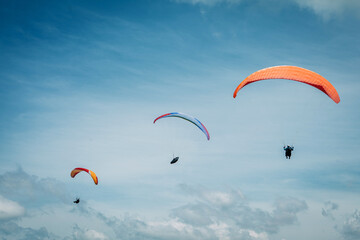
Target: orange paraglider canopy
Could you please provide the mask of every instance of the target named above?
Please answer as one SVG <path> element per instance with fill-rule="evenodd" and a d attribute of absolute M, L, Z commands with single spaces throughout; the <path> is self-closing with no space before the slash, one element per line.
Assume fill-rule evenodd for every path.
<path fill-rule="evenodd" d="M 251 83 L 262 80 L 273 79 L 285 79 L 292 80 L 308 84 L 320 90 L 330 97 L 335 103 L 340 103 L 340 98 L 336 90 L 330 82 L 320 75 L 312 71 L 302 68 L 294 66 L 275 66 L 273 67 L 265 68 L 253 73 L 250 75 L 240 83 L 234 92 L 233 97 L 236 97 L 239 90 L 245 86 Z"/>
<path fill-rule="evenodd" d="M 72 179 L 73 178 L 79 173 L 83 171 L 87 172 L 92 178 L 95 184 L 97 185 L 98 183 L 98 179 L 96 175 L 93 171 L 83 168 L 76 168 L 72 170 L 70 176 L 71 174 Z"/>

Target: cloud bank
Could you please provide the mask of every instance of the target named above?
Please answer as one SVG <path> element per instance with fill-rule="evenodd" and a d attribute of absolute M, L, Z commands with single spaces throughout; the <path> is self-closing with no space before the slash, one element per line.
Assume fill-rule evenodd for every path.
<path fill-rule="evenodd" d="M 250 207 L 247 201 L 239 191 L 215 191 L 207 190 L 201 187 L 194 187 L 183 185 L 181 187 L 186 189 L 187 193 L 194 197 L 194 201 L 176 208 L 172 210 L 167 219 L 159 220 L 147 220 L 137 217 L 128 216 L 120 217 L 108 217 L 92 208 L 78 209 L 89 218 L 95 218 L 103 222 L 114 234 L 116 238 L 129 240 L 136 239 L 195 239 L 218 239 L 267 240 L 271 234 L 277 233 L 281 227 L 293 224 L 297 222 L 297 215 L 308 208 L 305 201 L 300 200 L 293 198 L 283 198 L 279 199 L 274 203 L 272 211 L 268 211 L 257 208 Z"/>
<path fill-rule="evenodd" d="M 358 210 L 354 210 L 356 211 L 345 221 L 341 230 L 341 233 L 345 239 L 349 240 L 353 240 L 360 239 L 360 213 Z"/>
<path fill-rule="evenodd" d="M 17 170 L 5 173 L 0 176 L 0 195 L 7 196 L 7 198 L 14 199 L 21 204 L 33 207 L 39 206 L 50 203 L 57 202 L 69 202 L 69 195 L 65 187 L 65 184 L 52 178 L 40 178 L 34 175 L 31 175 L 25 172 L 22 168 L 18 168 Z"/>
<path fill-rule="evenodd" d="M 268 240 L 269 236 L 278 232 L 281 227 L 297 223 L 297 215 L 308 208 L 305 201 L 289 197 L 279 199 L 274 203 L 271 211 L 258 208 L 251 207 L 247 199 L 239 190 L 219 191 L 210 190 L 200 186 L 195 187 L 183 184 L 179 188 L 191 201 L 171 210 L 167 218 L 159 219 L 147 219 L 126 214 L 122 216 L 107 216 L 102 212 L 91 207 L 87 201 L 83 201 L 78 205 L 63 204 L 62 196 L 67 194 L 58 187 L 63 185 L 60 181 L 50 178 L 43 179 L 29 174 L 20 168 L 15 171 L 0 175 L 0 194 L 7 194 L 12 200 L 0 196 L 0 234 L 7 239 L 62 239 L 66 240 L 75 239 L 93 240 L 118 239 L 132 240 L 153 239 L 226 239 Z M 58 236 L 49 230 L 45 220 L 40 224 L 36 224 L 36 219 L 41 219 L 42 211 L 59 226 L 71 222 L 73 228 L 62 236 Z M 32 219 L 33 226 L 23 226 L 21 220 Z M 52 201 L 41 201 L 33 195 L 40 195 Z M 28 210 L 32 210 L 30 216 L 24 213 Z M 53 210 L 47 211 L 50 202 Z M 22 206 L 13 200 L 18 198 Z M 65 216 L 58 216 L 59 212 L 63 212 Z"/>

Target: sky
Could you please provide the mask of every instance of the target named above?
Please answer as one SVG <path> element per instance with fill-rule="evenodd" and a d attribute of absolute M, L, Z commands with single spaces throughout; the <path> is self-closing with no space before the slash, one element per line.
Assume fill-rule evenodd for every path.
<path fill-rule="evenodd" d="M 0 239 L 69 239 L 91 240 L 95 239 L 154 240 L 168 239 L 241 240 L 299 240 L 308 239 L 331 240 L 360 240 L 360 115 L 359 111 L 360 71 L 360 1 L 352 0 L 164 0 L 104 1 L 93 0 L 37 1 L 0 0 Z M 257 70 L 278 65 L 294 65 L 316 72 L 326 78 L 338 91 L 341 100 L 338 105 L 322 92 L 306 84 L 276 79 L 251 84 L 242 89 L 234 100 L 233 93 L 242 80 Z M 162 119 L 153 124 L 154 118 L 169 112 L 183 112 L 199 119 L 209 131 L 210 140 L 193 124 L 178 118 Z M 88 168 L 96 173 L 100 183 L 96 186 L 88 174 L 82 172 L 72 179 L 69 172 L 76 167 Z M 286 143 L 295 146 L 291 159 L 285 159 L 283 147 Z M 178 163 L 170 165 L 173 156 L 179 156 Z M 72 203 L 76 198 L 80 198 L 80 204 Z"/>

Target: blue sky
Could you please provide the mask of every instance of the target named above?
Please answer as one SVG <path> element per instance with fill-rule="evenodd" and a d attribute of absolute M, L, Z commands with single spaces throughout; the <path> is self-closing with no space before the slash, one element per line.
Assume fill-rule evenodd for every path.
<path fill-rule="evenodd" d="M 286 239 L 360 239 L 359 189 L 360 184 L 359 143 L 359 95 L 360 33 L 358 29 L 360 18 L 360 4 L 355 1 L 285 0 L 164 0 L 156 1 L 0 1 L 0 232 L 4 239 L 255 239 L 265 240 Z M 246 86 L 234 100 L 232 95 L 237 85 L 255 70 L 277 65 L 295 65 L 317 72 L 330 81 L 339 92 L 341 101 L 338 105 L 320 91 L 307 85 L 283 80 L 265 81 Z M 208 142 L 202 132 L 188 122 L 169 118 L 153 124 L 153 120 L 161 114 L 175 111 L 187 113 L 201 120 L 209 131 L 211 138 Z M 73 180 L 69 175 L 74 167 L 87 167 L 99 176 L 99 185 L 95 187 L 87 174 L 80 174 Z M 283 144 L 293 144 L 295 149 L 291 161 L 284 159 Z M 180 156 L 178 164 L 169 165 L 173 154 Z M 74 206 L 72 200 L 81 197 L 81 204 Z"/>

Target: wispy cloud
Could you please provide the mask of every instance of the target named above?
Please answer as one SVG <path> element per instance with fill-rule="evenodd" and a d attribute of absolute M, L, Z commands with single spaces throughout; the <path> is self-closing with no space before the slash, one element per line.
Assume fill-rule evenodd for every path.
<path fill-rule="evenodd" d="M 194 4 L 199 4 L 208 5 L 210 6 L 215 5 L 221 3 L 225 3 L 234 4 L 239 3 L 244 1 L 242 0 L 175 0 L 173 1 L 180 2 Z"/>
<path fill-rule="evenodd" d="M 351 13 L 356 16 L 360 17 L 360 2 L 356 0 L 343 0 L 339 1 L 327 0 L 291 0 L 301 7 L 309 9 L 325 19 L 328 19 L 335 16 L 339 16 L 347 13 Z M 239 4 L 247 1 L 241 0 L 174 0 L 175 2 L 179 2 L 199 5 L 212 6 L 223 3 L 226 4 Z M 277 1 L 272 1 L 276 3 L 272 6 L 284 6 L 280 3 L 283 1 L 279 0 Z M 258 0 L 259 3 L 264 0 Z"/>
<path fill-rule="evenodd" d="M 294 1 L 302 7 L 308 8 L 312 10 L 317 14 L 321 16 L 326 19 L 327 19 L 333 16 L 337 16 L 341 15 L 345 13 L 352 13 L 356 15 L 358 17 L 360 17 L 360 2 L 356 0 L 343 0 L 339 1 L 327 0 L 292 0 Z"/>
<path fill-rule="evenodd" d="M 333 211 L 338 209 L 339 207 L 339 205 L 333 202 L 329 201 L 328 201 L 323 205 L 325 205 L 323 209 L 322 207 L 322 214 L 323 216 L 334 220 L 335 219 L 332 213 Z"/>

